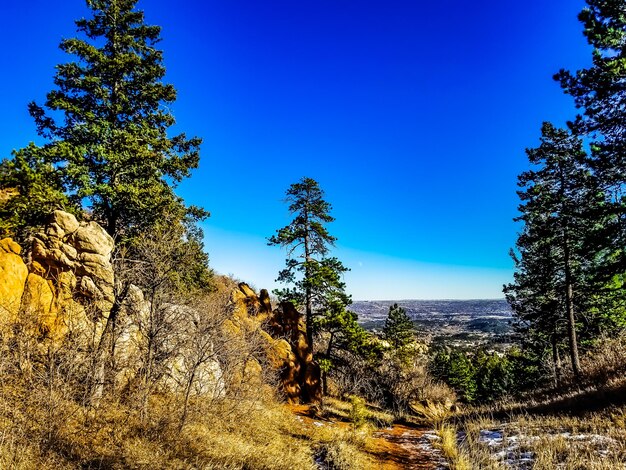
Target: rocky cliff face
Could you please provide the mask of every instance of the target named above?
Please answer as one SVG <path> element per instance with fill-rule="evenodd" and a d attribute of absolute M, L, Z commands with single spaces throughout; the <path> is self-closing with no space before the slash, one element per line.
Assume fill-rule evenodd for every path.
<path fill-rule="evenodd" d="M 37 338 L 43 351 L 50 345 L 59 345 L 70 333 L 77 360 L 90 356 L 97 359 L 99 350 L 107 349 L 113 352 L 109 361 L 115 362 L 117 368 L 114 377 L 107 377 L 102 366 L 91 372 L 97 382 L 107 382 L 116 387 L 129 386 L 136 377 L 141 365 L 140 357 L 146 348 L 145 326 L 149 321 L 151 304 L 145 300 L 140 287 L 130 285 L 116 312 L 114 338 L 105 338 L 105 331 L 111 331 L 110 317 L 115 300 L 115 277 L 111 258 L 115 242 L 100 225 L 94 222 L 78 222 L 73 215 L 55 210 L 44 229 L 33 237 L 32 244 L 24 253 L 21 247 L 10 239 L 0 240 L 0 327 L 3 333 L 12 331 L 11 325 L 19 323 Z M 207 361 L 203 366 L 194 371 L 198 379 L 193 389 L 194 394 L 213 393 L 218 396 L 224 392 L 218 361 Z M 186 352 L 181 348 L 180 354 L 170 357 L 163 380 L 164 385 L 174 387 L 184 382 L 187 372 L 182 355 Z M 169 309 L 180 309 L 185 307 L 170 305 Z M 192 319 L 191 315 L 180 315 L 181 318 Z M 186 325 L 178 325 L 182 332 Z"/>
<path fill-rule="evenodd" d="M 131 285 L 112 315 L 115 298 L 115 276 L 111 258 L 115 242 L 96 222 L 79 222 L 73 215 L 55 210 L 44 230 L 33 237 L 32 245 L 25 250 L 10 239 L 0 240 L 0 328 L 5 332 L 11 331 L 11 325 L 19 322 L 31 328 L 41 343 L 59 343 L 71 332 L 73 337 L 82 337 L 75 345 L 78 355 L 99 349 L 114 317 L 116 330 L 114 360 L 120 367 L 116 377 L 108 379 L 117 385 L 131 384 L 138 371 L 132 359 L 140 356 L 146 345 L 141 329 L 148 321 L 152 306 L 144 297 L 140 288 Z M 225 332 L 244 338 L 248 331 L 255 331 L 262 337 L 269 364 L 279 372 L 283 390 L 290 401 L 312 402 L 321 399 L 320 372 L 313 358 L 299 314 L 291 304 L 285 302 L 273 310 L 267 291 L 263 289 L 258 296 L 248 285 L 242 283 L 231 293 L 231 315 L 221 326 Z M 218 360 L 213 360 L 194 371 L 198 378 L 193 393 L 222 395 L 226 387 Z M 174 388 L 184 382 L 187 374 L 184 345 L 171 359 L 162 383 Z M 261 364 L 252 358 L 245 366 L 244 374 L 255 373 L 261 376 Z M 193 322 L 194 315 L 182 314 L 176 316 Z M 178 305 L 165 305 L 168 309 L 188 309 Z M 180 325 L 181 332 L 187 328 Z"/>
<path fill-rule="evenodd" d="M 35 235 L 32 245 L 26 254 L 26 262 L 19 256 L 23 250 L 9 238 L 0 242 L 0 311 L 5 313 L 3 320 L 13 322 L 20 316 L 32 319 L 42 338 L 60 339 L 72 328 L 90 329 L 92 334 L 100 332 L 113 303 L 114 273 L 110 258 L 114 246 L 113 239 L 95 222 L 78 222 L 73 215 L 60 211 L 55 211 L 44 231 Z"/>
<path fill-rule="evenodd" d="M 282 389 L 290 402 L 302 402 L 309 403 L 321 401 L 321 385 L 319 365 L 314 361 L 312 352 L 306 338 L 305 326 L 300 314 L 290 302 L 283 302 L 275 310 L 272 307 L 267 290 L 262 289 L 258 296 L 246 283 L 241 283 L 232 295 L 232 300 L 235 307 L 232 321 L 239 327 L 247 322 L 251 322 L 263 328 L 263 334 L 266 349 L 270 362 L 275 369 L 279 371 Z"/>

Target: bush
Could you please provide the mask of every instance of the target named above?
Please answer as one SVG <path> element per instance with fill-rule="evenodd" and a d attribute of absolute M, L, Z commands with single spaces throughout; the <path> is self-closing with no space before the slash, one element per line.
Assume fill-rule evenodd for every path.
<path fill-rule="evenodd" d="M 366 404 L 364 399 L 357 396 L 351 396 L 350 401 L 351 407 L 349 417 L 354 429 L 362 428 L 366 423 L 369 415 Z"/>

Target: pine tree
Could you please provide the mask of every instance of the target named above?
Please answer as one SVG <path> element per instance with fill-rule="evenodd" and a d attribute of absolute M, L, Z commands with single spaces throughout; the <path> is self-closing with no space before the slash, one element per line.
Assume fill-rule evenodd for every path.
<path fill-rule="evenodd" d="M 323 192 L 315 180 L 304 177 L 298 182 L 291 185 L 287 192 L 286 200 L 289 204 L 289 212 L 295 216 L 290 224 L 280 229 L 268 241 L 269 245 L 288 247 L 288 257 L 285 268 L 279 274 L 277 281 L 293 286 L 274 292 L 283 300 L 288 300 L 305 309 L 307 339 L 312 349 L 315 328 L 314 317 L 326 314 L 339 306 L 344 307 L 350 304 L 350 298 L 345 292 L 345 284 L 341 277 L 348 269 L 336 258 L 327 256 L 330 248 L 334 245 L 336 238 L 330 235 L 325 225 L 335 219 L 330 215 L 331 205 L 323 199 Z"/>
<path fill-rule="evenodd" d="M 413 323 L 407 314 L 404 308 L 400 307 L 396 304 L 389 307 L 389 311 L 383 329 L 383 338 L 390 343 L 391 347 L 395 350 L 400 350 L 406 347 L 414 340 L 415 330 Z"/>
<path fill-rule="evenodd" d="M 521 215 L 515 220 L 524 222 L 524 229 L 518 240 L 517 245 L 520 255 L 516 260 L 517 270 L 514 283 L 504 288 L 514 310 L 520 318 L 530 323 L 530 328 L 550 337 L 554 345 L 559 342 L 559 320 L 566 321 L 570 357 L 575 375 L 581 372 L 578 348 L 577 327 L 577 312 L 584 304 L 583 298 L 589 282 L 588 274 L 594 262 L 593 255 L 585 248 L 596 211 L 604 204 L 604 194 L 595 187 L 595 181 L 587 165 L 587 156 L 583 149 L 582 141 L 566 130 L 555 128 L 551 123 L 543 123 L 541 145 L 534 149 L 527 150 L 530 163 L 537 168 L 520 174 L 519 185 L 524 189 L 518 193 L 522 202 L 519 208 Z"/>
<path fill-rule="evenodd" d="M 198 166 L 200 138 L 187 138 L 184 133 L 170 138 L 166 132 L 175 123 L 169 107 L 177 98 L 173 85 L 164 83 L 163 53 L 156 46 L 160 39 L 160 27 L 145 24 L 143 12 L 135 10 L 136 0 L 86 0 L 93 13 L 92 18 L 75 21 L 82 38 L 63 39 L 60 49 L 73 57 L 73 61 L 58 65 L 54 80 L 56 88 L 48 93 L 43 107 L 31 102 L 29 110 L 36 123 L 39 134 L 48 140 L 43 153 L 47 161 L 60 171 L 67 190 L 77 202 L 87 201 L 94 218 L 102 224 L 111 235 L 119 239 L 127 239 L 149 228 L 165 213 L 178 214 L 181 219 L 188 215 L 196 219 L 206 217 L 207 213 L 197 208 L 187 209 L 171 188 L 190 174 L 190 170 Z"/>
<path fill-rule="evenodd" d="M 26 243 L 32 231 L 39 229 L 45 224 L 51 212 L 58 209 L 77 213 L 78 207 L 72 203 L 65 193 L 61 174 L 51 163 L 47 162 L 42 154 L 42 150 L 32 143 L 26 147 L 13 153 L 13 158 L 2 160 L 0 164 L 0 238 L 12 237 L 21 243 Z"/>
<path fill-rule="evenodd" d="M 593 47 L 592 66 L 574 73 L 562 69 L 555 77 L 565 92 L 573 97 L 576 105 L 581 111 L 571 125 L 575 132 L 591 139 L 590 149 L 591 165 L 601 187 L 610 197 L 610 204 L 605 204 L 602 223 L 604 228 L 596 233 L 597 239 L 594 249 L 603 258 L 598 272 L 608 284 L 614 284 L 616 274 L 621 277 L 626 271 L 626 198 L 623 193 L 626 182 L 626 136 L 623 131 L 626 118 L 626 0 L 587 0 L 587 6 L 579 15 L 587 41 Z"/>
<path fill-rule="evenodd" d="M 316 331 L 324 331 L 327 335 L 327 341 L 325 351 L 315 355 L 322 370 L 322 377 L 323 393 L 328 394 L 328 382 L 327 378 L 328 372 L 339 367 L 351 367 L 350 358 L 358 357 L 367 361 L 373 361 L 381 356 L 382 351 L 378 343 L 373 340 L 372 335 L 365 330 L 358 322 L 357 314 L 346 309 L 342 302 L 338 302 L 329 306 L 324 315 L 316 318 L 314 323 Z"/>

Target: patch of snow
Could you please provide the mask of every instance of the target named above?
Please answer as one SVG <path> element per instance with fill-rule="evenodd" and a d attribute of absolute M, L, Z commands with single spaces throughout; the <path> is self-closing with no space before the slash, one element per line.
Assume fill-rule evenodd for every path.
<path fill-rule="evenodd" d="M 502 429 L 488 429 L 480 430 L 479 435 L 479 442 L 489 448 L 493 459 L 499 461 L 508 467 L 514 469 L 531 469 L 535 458 L 535 453 L 522 449 L 531 443 L 539 440 L 543 437 L 549 439 L 562 438 L 566 440 L 580 442 L 589 442 L 593 444 L 602 445 L 606 446 L 618 442 L 613 438 L 596 434 L 583 434 L 585 433 L 573 434 L 565 431 L 539 436 L 535 435 L 531 436 L 523 434 L 518 431 L 517 434 L 505 435 L 504 430 L 505 425 Z M 605 457 L 611 454 L 607 449 L 602 449 L 597 451 L 598 455 Z M 466 439 L 463 433 L 462 439 L 458 441 Z"/>

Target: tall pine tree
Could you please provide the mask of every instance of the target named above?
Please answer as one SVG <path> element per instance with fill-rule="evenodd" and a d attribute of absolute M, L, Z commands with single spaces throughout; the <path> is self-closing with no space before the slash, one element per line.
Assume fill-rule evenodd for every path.
<path fill-rule="evenodd" d="M 65 39 L 60 44 L 61 50 L 73 57 L 72 61 L 58 65 L 54 79 L 55 89 L 49 92 L 43 106 L 31 102 L 28 108 L 37 125 L 38 133 L 48 141 L 41 154 L 61 172 L 67 190 L 78 203 L 86 202 L 94 217 L 114 237 L 124 240 L 149 228 L 165 214 L 178 214 L 181 219 L 207 217 L 207 213 L 197 208 L 186 208 L 181 199 L 174 194 L 173 186 L 189 175 L 190 170 L 198 166 L 200 138 L 187 138 L 184 133 L 170 138 L 167 132 L 175 120 L 169 108 L 177 96 L 173 86 L 164 82 L 163 52 L 155 47 L 160 39 L 160 27 L 145 24 L 143 12 L 135 9 L 137 0 L 86 0 L 94 16 L 76 21 L 80 37 Z"/>
<path fill-rule="evenodd" d="M 331 205 L 323 199 L 324 194 L 316 180 L 304 177 L 298 182 L 291 185 L 287 192 L 286 200 L 289 204 L 289 212 L 295 216 L 290 224 L 278 230 L 276 234 L 268 239 L 268 245 L 288 247 L 288 257 L 285 268 L 279 274 L 277 281 L 293 286 L 274 292 L 283 300 L 293 301 L 297 305 L 305 308 L 307 339 L 312 349 L 315 328 L 314 317 L 342 310 L 350 303 L 350 298 L 345 292 L 345 285 L 341 276 L 348 270 L 336 257 L 328 257 L 330 247 L 334 246 L 336 238 L 330 235 L 325 225 L 335 219 L 330 215 Z"/>
<path fill-rule="evenodd" d="M 577 107 L 582 111 L 571 124 L 575 132 L 591 140 L 590 149 L 591 165 L 601 187 L 610 197 L 610 203 L 605 205 L 602 220 L 603 229 L 597 231 L 594 249 L 603 259 L 597 274 L 602 275 L 608 286 L 616 284 L 618 289 L 623 290 L 623 283 L 615 282 L 615 276 L 622 276 L 626 271 L 626 196 L 624 192 L 626 181 L 626 135 L 623 128 L 626 118 L 626 0 L 587 0 L 587 6 L 578 16 L 584 27 L 584 35 L 593 49 L 591 66 L 573 73 L 563 69 L 554 76 L 566 93 L 572 96 Z"/>
<path fill-rule="evenodd" d="M 520 174 L 519 185 L 524 189 L 518 193 L 522 202 L 519 208 L 521 214 L 516 220 L 525 224 L 517 243 L 520 256 L 516 258 L 517 271 L 514 283 L 504 289 L 518 317 L 530 323 L 531 331 L 535 330 L 550 337 L 554 353 L 558 353 L 555 344 L 559 336 L 559 320 L 565 321 L 571 362 L 575 375 L 581 373 L 577 332 L 577 317 L 584 303 L 584 293 L 588 287 L 589 278 L 588 274 L 594 262 L 593 254 L 586 249 L 587 241 L 597 208 L 601 207 L 604 201 L 604 194 L 596 188 L 595 181 L 587 165 L 587 156 L 583 149 L 582 141 L 566 130 L 555 128 L 551 123 L 543 123 L 541 145 L 536 148 L 527 150 L 529 161 L 536 168 Z"/>

